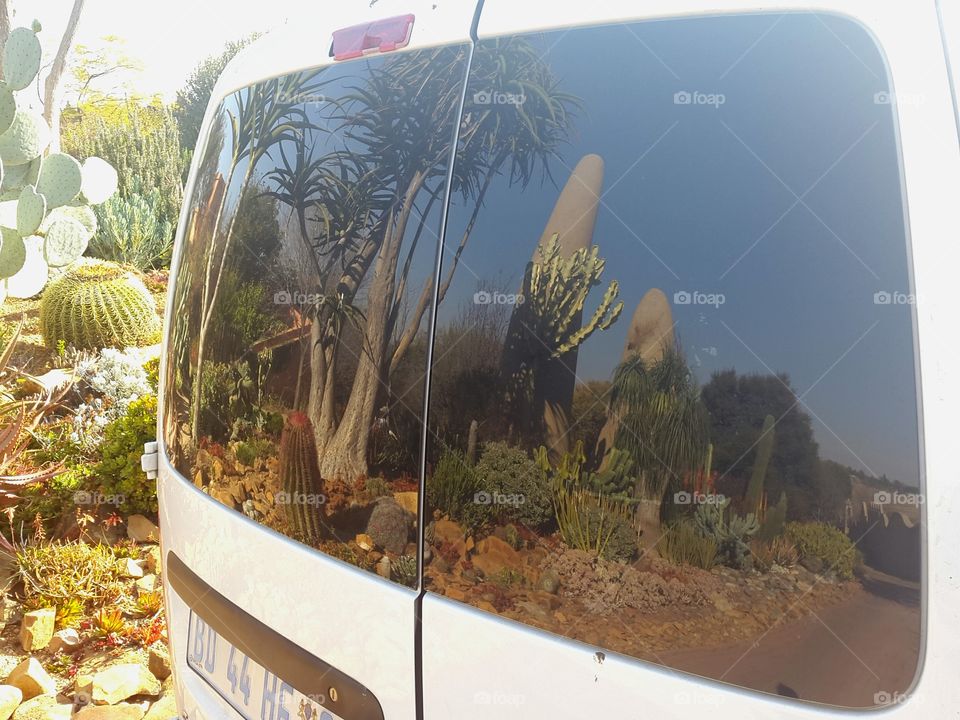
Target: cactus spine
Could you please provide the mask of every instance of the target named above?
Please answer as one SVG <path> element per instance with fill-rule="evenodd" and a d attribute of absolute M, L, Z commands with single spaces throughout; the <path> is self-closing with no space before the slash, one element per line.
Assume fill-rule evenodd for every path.
<path fill-rule="evenodd" d="M 322 484 L 317 463 L 317 454 L 312 425 L 306 414 L 296 411 L 289 414 L 281 435 L 279 463 L 279 472 L 282 489 L 286 496 L 285 503 L 287 520 L 295 535 L 311 545 L 321 539 L 320 502 Z"/>
<path fill-rule="evenodd" d="M 775 420 L 772 415 L 767 415 L 764 420 L 763 427 L 757 445 L 757 452 L 745 499 L 747 512 L 759 513 L 763 499 L 764 487 L 766 475 L 772 455 L 774 443 L 774 428 Z"/>
<path fill-rule="evenodd" d="M 40 300 L 40 323 L 45 345 L 53 349 L 61 340 L 80 349 L 98 349 L 104 347 L 144 346 L 160 342 L 161 325 L 153 298 L 140 279 L 131 272 L 116 264 L 98 261 L 87 261 L 73 267 L 48 285 Z"/>

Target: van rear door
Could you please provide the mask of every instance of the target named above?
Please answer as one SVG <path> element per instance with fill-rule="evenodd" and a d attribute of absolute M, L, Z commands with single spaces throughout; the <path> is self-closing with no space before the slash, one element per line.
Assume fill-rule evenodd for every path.
<path fill-rule="evenodd" d="M 419 491 L 426 342 L 436 251 L 468 60 L 472 7 L 441 9 L 431 2 L 388 2 L 360 11 L 325 8 L 321 17 L 256 43 L 226 70 L 211 105 L 193 163 L 172 274 L 163 371 L 159 486 L 169 624 L 183 718 L 413 718 L 415 714 L 415 608 L 418 580 Z M 392 338 L 408 336 L 406 351 L 398 352 Z"/>

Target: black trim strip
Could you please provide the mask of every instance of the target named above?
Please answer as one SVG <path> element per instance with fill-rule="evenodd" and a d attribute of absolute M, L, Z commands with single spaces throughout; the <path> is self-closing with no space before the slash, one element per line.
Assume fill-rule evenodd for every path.
<path fill-rule="evenodd" d="M 166 554 L 165 574 L 172 588 L 188 607 L 225 640 L 263 667 L 304 694 L 324 701 L 318 703 L 347 720 L 384 720 L 383 711 L 378 700 L 368 688 L 328 663 L 305 650 L 243 610 L 207 584 L 171 551 Z M 336 688 L 336 702 L 329 698 L 331 688 Z"/>

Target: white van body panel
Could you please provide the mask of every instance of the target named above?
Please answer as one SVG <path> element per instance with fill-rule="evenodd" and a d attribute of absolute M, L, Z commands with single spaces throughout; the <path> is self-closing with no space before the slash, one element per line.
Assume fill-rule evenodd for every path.
<path fill-rule="evenodd" d="M 917 682 L 907 698 L 882 712 L 885 718 L 960 718 L 957 670 L 960 665 L 960 527 L 960 492 L 955 465 L 955 409 L 960 403 L 960 387 L 954 361 L 960 351 L 956 317 L 955 269 L 960 261 L 956 207 L 960 191 L 960 159 L 954 113 L 935 3 L 880 3 L 867 0 L 828 0 L 812 5 L 773 0 L 760 6 L 748 0 L 652 0 L 641 5 L 625 0 L 598 3 L 486 0 L 478 25 L 478 38 L 583 25 L 701 15 L 785 11 L 843 14 L 859 22 L 873 34 L 887 59 L 892 86 L 902 101 L 892 107 L 897 114 L 917 302 L 917 339 L 922 387 L 923 454 L 927 477 L 926 536 L 922 593 L 924 632 Z M 595 653 L 601 649 L 551 636 L 428 593 L 423 600 L 423 680 L 425 717 L 491 718 L 514 720 L 537 718 L 690 718 L 708 715 L 717 719 L 847 717 L 852 713 L 779 700 L 605 652 L 602 664 Z"/>
<path fill-rule="evenodd" d="M 894 92 L 923 101 L 896 104 L 914 269 L 920 374 L 923 379 L 923 455 L 928 479 L 923 587 L 924 644 L 919 677 L 909 700 L 881 712 L 884 718 L 960 718 L 960 692 L 956 677 L 960 662 L 960 485 L 957 481 L 955 409 L 960 405 L 960 384 L 955 361 L 960 352 L 955 309 L 956 268 L 960 267 L 959 226 L 956 209 L 960 195 L 960 152 L 935 2 L 891 3 L 872 0 L 824 0 L 814 5 L 775 0 L 760 5 L 749 0 L 664 0 L 570 3 L 541 0 L 486 0 L 478 27 L 480 38 L 586 24 L 700 15 L 779 11 L 839 13 L 859 21 L 874 35 L 886 56 Z M 400 720 L 416 717 L 413 608 L 417 594 L 318 554 L 238 515 L 201 493 L 171 467 L 160 436 L 159 487 L 164 553 L 172 551 L 214 588 L 285 636 L 377 691 L 386 718 Z M 846 717 L 852 713 L 785 701 L 643 663 L 576 642 L 568 641 L 428 593 L 423 599 L 423 706 L 425 718 L 532 720 L 539 718 L 691 718 L 708 714 L 714 719 Z M 475 3 L 422 0 L 381 0 L 369 8 L 367 2 L 326 2 L 312 17 L 262 39 L 245 49 L 227 68 L 216 87 L 201 133 L 200 157 L 213 109 L 228 93 L 262 79 L 305 68 L 327 65 L 332 30 L 410 12 L 417 16 L 410 48 L 468 41 Z M 184 665 L 188 608 L 166 585 L 179 708 L 189 719 L 237 717 L 234 711 Z M 334 569 L 344 580 L 333 587 L 300 568 L 306 565 Z M 177 236 L 182 238 L 189 216 L 182 212 Z M 184 195 L 191 197 L 195 180 L 192 172 Z"/>

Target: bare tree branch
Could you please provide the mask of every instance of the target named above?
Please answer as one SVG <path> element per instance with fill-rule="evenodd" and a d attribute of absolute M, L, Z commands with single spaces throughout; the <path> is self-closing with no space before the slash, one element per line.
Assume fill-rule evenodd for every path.
<path fill-rule="evenodd" d="M 43 112 L 44 118 L 52 130 L 50 149 L 54 152 L 59 151 L 60 135 L 60 93 L 62 81 L 66 68 L 66 61 L 75 38 L 78 24 L 85 0 L 74 0 L 73 7 L 52 65 L 44 84 Z"/>

